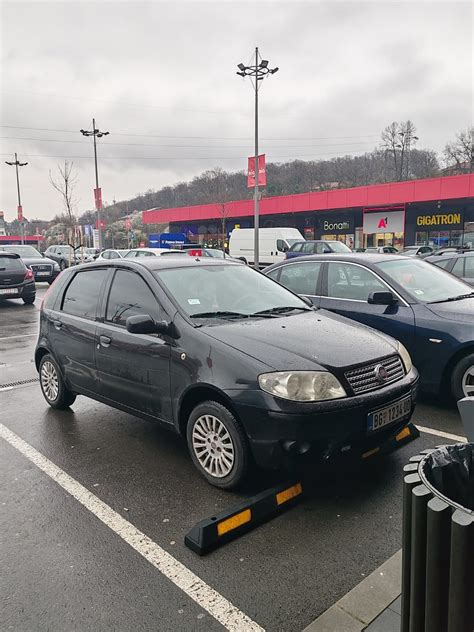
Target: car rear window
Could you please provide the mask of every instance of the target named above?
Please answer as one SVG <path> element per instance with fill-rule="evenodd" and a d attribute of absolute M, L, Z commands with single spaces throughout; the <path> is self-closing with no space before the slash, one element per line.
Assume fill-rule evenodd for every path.
<path fill-rule="evenodd" d="M 108 272 L 106 269 L 95 269 L 97 270 L 81 271 L 76 274 L 67 288 L 63 298 L 62 311 L 69 314 L 89 319 L 94 319 L 95 317 L 102 284 Z"/>
<path fill-rule="evenodd" d="M 20 258 L 8 256 L 4 256 L 0 255 L 0 271 L 18 271 L 23 270 L 25 266 Z"/>

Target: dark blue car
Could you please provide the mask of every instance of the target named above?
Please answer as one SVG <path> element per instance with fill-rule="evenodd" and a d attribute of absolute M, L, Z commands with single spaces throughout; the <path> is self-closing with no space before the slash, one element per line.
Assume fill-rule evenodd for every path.
<path fill-rule="evenodd" d="M 393 336 L 405 345 L 420 373 L 422 389 L 429 392 L 450 393 L 457 400 L 465 396 L 474 396 L 474 292 L 472 287 L 448 273 L 422 260 L 395 255 L 341 254 L 336 253 L 329 255 L 316 255 L 278 263 L 265 269 L 265 273 L 295 292 L 310 298 L 316 306 L 335 312 Z M 350 358 L 350 346 L 346 351 Z"/>

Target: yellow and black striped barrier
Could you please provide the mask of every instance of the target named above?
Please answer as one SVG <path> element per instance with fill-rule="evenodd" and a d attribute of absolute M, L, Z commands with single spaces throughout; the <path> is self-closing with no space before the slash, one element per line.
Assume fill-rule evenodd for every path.
<path fill-rule="evenodd" d="M 300 500 L 303 494 L 303 487 L 301 482 L 294 482 L 269 489 L 248 499 L 242 503 L 215 516 L 202 520 L 191 529 L 185 537 L 185 545 L 192 550 L 200 555 L 204 555 L 210 551 L 219 547 L 229 541 L 251 530 L 260 524 L 267 521 L 293 506 Z"/>

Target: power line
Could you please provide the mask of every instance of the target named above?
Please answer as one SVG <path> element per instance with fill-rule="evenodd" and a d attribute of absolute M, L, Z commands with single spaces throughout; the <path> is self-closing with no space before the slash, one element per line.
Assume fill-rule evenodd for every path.
<path fill-rule="evenodd" d="M 110 132 L 116 136 L 139 137 L 146 137 L 170 139 L 177 139 L 181 138 L 185 139 L 208 140 L 253 140 L 253 137 L 221 137 L 176 135 L 141 134 L 134 133 L 116 132 Z M 379 138 L 379 134 L 375 135 L 364 135 L 342 136 L 307 137 L 282 137 L 278 138 L 272 137 L 262 137 L 262 140 L 271 141 L 315 140 L 337 140 L 348 139 L 371 138 Z M 29 127 L 6 125 L 0 125 L 0 128 L 11 129 L 19 129 L 33 131 L 48 131 L 62 133 L 72 133 L 77 134 L 77 130 Z"/>
<path fill-rule="evenodd" d="M 225 146 L 207 145 L 195 145 L 143 143 L 127 143 L 107 142 L 106 145 L 123 146 L 158 147 L 179 148 L 204 148 L 206 149 L 213 148 L 220 149 Z M 368 141 L 359 141 L 361 142 L 338 143 L 314 144 L 290 145 L 274 145 L 270 148 L 287 148 L 310 147 L 341 146 L 364 145 L 373 145 Z M 67 144 L 73 143 L 76 144 L 85 144 L 84 141 L 41 138 L 18 137 L 8 136 L 0 136 L 1 141 L 2 139 L 38 142 L 51 142 Z M 228 147 L 229 149 L 238 148 L 245 148 L 249 145 L 234 145 Z"/>
<path fill-rule="evenodd" d="M 210 161 L 217 160 L 247 160 L 247 156 L 239 156 L 185 156 L 160 156 L 101 156 L 101 159 L 108 160 L 127 160 L 131 161 L 138 160 L 166 160 L 170 161 L 189 160 L 206 160 Z M 354 154 L 367 153 L 362 151 L 339 152 L 326 152 L 318 154 L 313 153 L 307 154 L 298 154 L 295 158 L 295 154 L 287 155 L 276 155 L 270 154 L 271 160 L 278 158 L 289 158 L 297 161 L 300 157 L 323 156 L 329 156 L 331 155 L 342 156 Z M 52 155 L 32 154 L 21 154 L 27 157 L 73 159 L 82 159 L 89 160 L 94 158 L 90 156 Z M 0 155 L 11 156 L 11 152 L 0 154 Z"/>

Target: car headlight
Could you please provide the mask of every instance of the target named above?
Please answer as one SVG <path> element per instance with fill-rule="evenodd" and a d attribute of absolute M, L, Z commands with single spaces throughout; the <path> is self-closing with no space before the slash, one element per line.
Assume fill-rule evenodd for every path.
<path fill-rule="evenodd" d="M 258 379 L 260 388 L 264 391 L 281 398 L 294 401 L 308 402 L 312 402 L 336 399 L 341 398 L 346 396 L 346 392 L 338 380 L 333 374 L 323 371 L 290 371 L 288 372 L 278 372 L 261 374 Z"/>
<path fill-rule="evenodd" d="M 410 372 L 412 368 L 412 361 L 409 353 L 403 344 L 399 341 L 397 341 L 398 345 L 398 351 L 401 358 L 405 367 L 406 373 Z"/>

